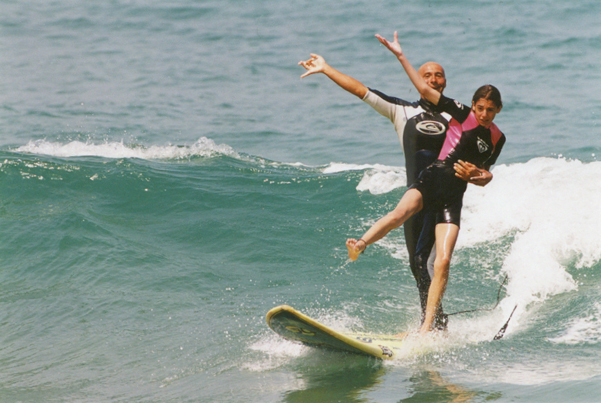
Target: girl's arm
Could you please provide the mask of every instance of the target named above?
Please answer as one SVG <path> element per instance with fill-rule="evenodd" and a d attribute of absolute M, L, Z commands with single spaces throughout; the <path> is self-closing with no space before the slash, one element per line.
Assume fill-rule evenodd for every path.
<path fill-rule="evenodd" d="M 436 105 L 438 104 L 441 94 L 429 86 L 408 61 L 404 54 L 398 41 L 398 35 L 396 31 L 394 33 L 394 41 L 390 42 L 378 34 L 374 36 L 395 55 L 404 68 L 410 79 L 422 97 Z"/>

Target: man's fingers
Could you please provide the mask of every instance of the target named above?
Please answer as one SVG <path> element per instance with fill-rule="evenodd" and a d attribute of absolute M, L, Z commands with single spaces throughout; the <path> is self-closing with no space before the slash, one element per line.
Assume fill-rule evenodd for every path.
<path fill-rule="evenodd" d="M 385 38 L 378 34 L 375 34 L 376 38 L 384 45 L 387 47 L 389 47 L 389 43 Z"/>

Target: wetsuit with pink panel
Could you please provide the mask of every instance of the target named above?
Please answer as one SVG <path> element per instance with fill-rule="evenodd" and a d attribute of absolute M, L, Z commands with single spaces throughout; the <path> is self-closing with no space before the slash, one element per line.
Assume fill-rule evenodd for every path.
<path fill-rule="evenodd" d="M 459 226 L 463 195 L 467 187 L 467 182 L 455 176 L 454 164 L 459 160 L 470 162 L 479 168 L 486 169 L 496 162 L 505 142 L 505 136 L 493 122 L 488 128 L 480 125 L 470 108 L 454 100 L 441 95 L 438 106 L 453 117 L 449 125 L 446 138 L 438 160 L 422 171 L 413 187 L 422 193 L 424 209 L 436 211 L 436 223 L 452 223 Z"/>

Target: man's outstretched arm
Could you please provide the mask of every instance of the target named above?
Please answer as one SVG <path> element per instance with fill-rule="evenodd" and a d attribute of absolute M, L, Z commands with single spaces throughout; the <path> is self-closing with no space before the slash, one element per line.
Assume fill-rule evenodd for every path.
<path fill-rule="evenodd" d="M 422 97 L 436 105 L 438 104 L 442 93 L 429 86 L 424 79 L 409 62 L 403 52 L 398 39 L 398 34 L 396 30 L 394 33 L 394 38 L 393 43 L 387 40 L 379 34 L 375 35 L 377 39 L 395 55 L 403 67 L 406 73 Z"/>
<path fill-rule="evenodd" d="M 342 88 L 361 99 L 363 99 L 367 93 L 368 89 L 367 87 L 357 80 L 338 71 L 326 63 L 323 57 L 316 54 L 311 54 L 311 58 L 305 61 L 300 61 L 298 64 L 304 67 L 308 71 L 301 76 L 301 79 L 310 75 L 318 73 L 323 73 Z"/>

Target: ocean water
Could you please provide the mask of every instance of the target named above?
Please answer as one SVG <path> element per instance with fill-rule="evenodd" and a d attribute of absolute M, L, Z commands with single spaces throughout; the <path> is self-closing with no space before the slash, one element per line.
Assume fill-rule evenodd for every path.
<path fill-rule="evenodd" d="M 0 402 L 598 402 L 601 398 L 601 130 L 601 52 L 600 3 L 596 1 L 419 1 L 399 2 L 219 1 L 14 1 L 0 1 Z M 393 232 L 352 263 L 346 258 L 345 238 L 359 235 L 398 202 L 406 187 L 403 153 L 391 123 L 321 75 L 300 79 L 299 61 L 316 52 L 340 70 L 385 93 L 409 100 L 418 98 L 395 58 L 374 39 L 376 32 L 390 38 L 395 30 L 413 64 L 435 59 L 447 69 L 447 94 L 467 103 L 478 86 L 491 82 L 503 92 L 504 108 L 495 120 L 508 139 L 486 188 L 470 187 L 465 197 L 462 226 L 444 302 L 447 312 L 493 307 L 500 294 L 500 304 L 493 310 L 452 316 L 447 336 L 409 343 L 396 360 L 386 361 L 309 348 L 283 340 L 265 325 L 265 313 L 275 305 L 288 304 L 339 330 L 390 333 L 418 329 L 419 303 L 401 230 Z M 491 340 L 517 305 L 503 340 Z"/>

